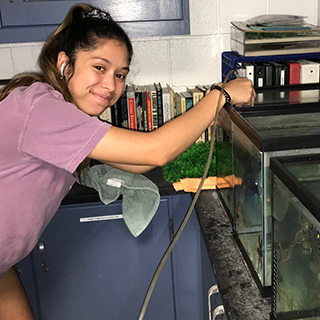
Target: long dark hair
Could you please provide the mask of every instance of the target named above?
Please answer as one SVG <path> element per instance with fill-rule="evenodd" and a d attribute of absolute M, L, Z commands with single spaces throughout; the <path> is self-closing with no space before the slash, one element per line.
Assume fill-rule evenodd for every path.
<path fill-rule="evenodd" d="M 131 42 L 124 30 L 114 21 L 108 13 L 98 8 L 88 4 L 77 4 L 70 9 L 60 26 L 56 30 L 45 42 L 38 59 L 38 64 L 40 68 L 40 72 L 21 73 L 13 77 L 6 86 L 0 90 L 0 101 L 7 97 L 13 89 L 23 86 L 28 86 L 35 82 L 45 82 L 51 85 L 64 96 L 65 100 L 70 102 L 74 101 L 68 89 L 66 80 L 62 78 L 59 70 L 56 65 L 59 52 L 64 51 L 69 58 L 68 65 L 71 75 L 68 79 L 72 77 L 76 57 L 76 53 L 80 50 L 91 50 L 99 47 L 99 41 L 106 39 L 113 39 L 125 44 L 128 51 L 129 62 L 131 62 L 133 51 Z"/>

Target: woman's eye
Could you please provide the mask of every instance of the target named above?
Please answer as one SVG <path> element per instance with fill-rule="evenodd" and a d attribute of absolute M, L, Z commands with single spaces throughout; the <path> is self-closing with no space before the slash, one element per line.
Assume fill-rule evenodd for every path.
<path fill-rule="evenodd" d="M 99 65 L 95 66 L 94 66 L 97 70 L 102 71 L 105 69 L 101 66 L 97 66 Z"/>
<path fill-rule="evenodd" d="M 116 76 L 121 80 L 125 80 L 126 79 L 126 75 L 124 74 L 117 74 Z"/>

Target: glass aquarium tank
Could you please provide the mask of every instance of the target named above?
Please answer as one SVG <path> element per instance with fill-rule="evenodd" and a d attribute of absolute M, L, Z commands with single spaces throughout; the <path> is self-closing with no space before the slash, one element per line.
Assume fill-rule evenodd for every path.
<path fill-rule="evenodd" d="M 319 106 L 319 102 L 320 92 L 319 85 L 312 84 L 302 86 L 285 86 L 281 88 L 268 87 L 256 88 L 257 96 L 253 107 L 245 108 L 232 106 L 232 108 L 243 112 L 252 112 L 264 110 L 268 110 L 272 111 L 285 108 L 296 108 L 300 109 L 302 105 L 308 104 L 308 106 Z M 230 114 L 231 106 L 225 106 L 219 114 L 218 125 L 215 137 L 217 141 L 223 141 L 226 147 L 222 150 L 218 149 L 216 152 L 217 176 L 226 178 L 230 183 L 230 187 L 226 188 L 217 188 L 218 195 L 226 211 L 231 222 L 233 222 L 234 204 L 235 206 L 234 199 L 233 185 L 238 181 L 233 181 L 233 175 L 230 176 L 229 172 L 226 173 L 225 166 L 226 160 L 228 163 L 232 156 L 232 138 Z"/>
<path fill-rule="evenodd" d="M 217 192 L 222 203 L 228 216 L 231 221 L 233 216 L 232 214 L 234 210 L 233 182 L 232 155 L 232 136 L 231 132 L 230 109 L 231 107 L 227 104 L 220 112 L 218 119 L 218 124 L 215 137 L 217 142 L 223 143 L 225 147 L 223 149 L 219 148 L 216 148 L 216 168 L 217 176 L 228 180 L 229 184 L 229 187 L 221 188 L 217 187 Z M 230 163 L 230 172 L 226 172 L 225 165 L 226 163 Z"/>
<path fill-rule="evenodd" d="M 271 172 L 269 166 L 271 157 L 291 155 L 298 155 L 320 153 L 320 103 L 315 106 L 305 105 L 299 108 L 284 108 L 264 109 L 253 111 L 231 110 L 230 114 L 232 131 L 233 168 L 235 177 L 240 178 L 242 182 L 234 186 L 234 201 L 233 222 L 234 236 L 253 276 L 257 283 L 262 295 L 266 297 L 271 295 L 272 247 L 272 222 L 271 199 L 272 193 Z"/>
<path fill-rule="evenodd" d="M 320 158 L 319 154 L 305 156 L 276 157 L 270 159 L 270 166 L 273 176 L 272 208 L 273 214 L 273 253 L 272 306 L 271 319 L 320 319 L 320 199 Z"/>

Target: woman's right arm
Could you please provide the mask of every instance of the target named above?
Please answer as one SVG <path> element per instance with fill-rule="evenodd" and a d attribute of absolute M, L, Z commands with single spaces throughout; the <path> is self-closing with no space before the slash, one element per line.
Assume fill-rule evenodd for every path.
<path fill-rule="evenodd" d="M 117 167 L 121 166 L 130 172 L 130 166 L 134 170 L 142 166 L 146 168 L 150 168 L 164 165 L 174 159 L 191 146 L 212 122 L 215 116 L 220 93 L 218 90 L 213 90 L 202 99 L 194 107 L 184 114 L 170 121 L 156 130 L 148 133 L 129 130 L 116 127 L 111 127 L 103 138 L 92 151 L 88 157 Z M 251 81 L 242 78 L 231 81 L 227 83 L 225 89 L 231 97 L 231 103 L 234 104 L 252 105 L 255 95 Z M 225 102 L 224 96 L 221 100 L 221 108 Z"/>

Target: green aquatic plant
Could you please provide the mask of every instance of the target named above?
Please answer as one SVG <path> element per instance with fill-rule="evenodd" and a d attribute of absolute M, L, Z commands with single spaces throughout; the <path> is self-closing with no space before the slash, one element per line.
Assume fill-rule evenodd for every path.
<path fill-rule="evenodd" d="M 162 167 L 163 171 L 163 176 L 166 181 L 171 183 L 173 182 L 177 182 L 181 179 L 188 178 L 199 178 L 203 175 L 206 165 L 210 149 L 210 141 L 205 142 L 199 142 L 194 144 L 177 158 L 171 162 Z M 207 176 L 220 176 L 232 174 L 232 161 L 231 146 L 228 142 L 222 141 L 215 142 L 212 158 Z M 217 163 L 217 157 L 218 159 L 218 166 Z"/>

